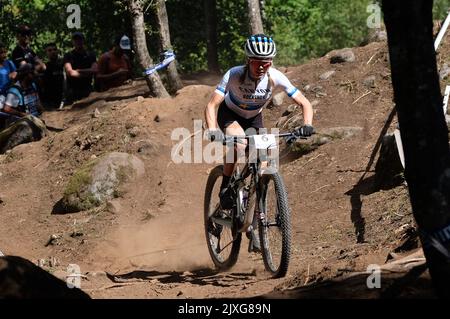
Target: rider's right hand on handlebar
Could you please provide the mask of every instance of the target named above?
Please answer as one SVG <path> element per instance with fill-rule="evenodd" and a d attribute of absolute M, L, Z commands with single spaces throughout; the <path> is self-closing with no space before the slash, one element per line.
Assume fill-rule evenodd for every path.
<path fill-rule="evenodd" d="M 222 131 L 218 129 L 208 129 L 206 132 L 206 137 L 210 142 L 216 141 L 220 142 L 224 140 L 225 138 L 225 137 Z"/>
<path fill-rule="evenodd" d="M 294 133 L 296 136 L 303 137 L 308 137 L 315 133 L 314 127 L 311 125 L 310 125 L 307 124 L 300 127 L 294 129 Z"/>

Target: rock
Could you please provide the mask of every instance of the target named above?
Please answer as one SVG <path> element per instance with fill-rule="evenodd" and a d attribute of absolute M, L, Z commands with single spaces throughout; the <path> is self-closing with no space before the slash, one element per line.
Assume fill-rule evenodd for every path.
<path fill-rule="evenodd" d="M 330 57 L 330 63 L 333 64 L 337 63 L 354 62 L 355 60 L 355 56 L 352 50 L 348 48 L 338 50 L 334 50 L 330 52 L 326 55 Z"/>
<path fill-rule="evenodd" d="M 328 71 L 320 75 L 319 77 L 321 80 L 325 80 L 329 79 L 332 75 L 334 75 L 336 71 L 335 70 L 331 70 L 329 71 Z"/>
<path fill-rule="evenodd" d="M 361 132 L 362 131 L 362 127 L 334 127 L 332 128 L 322 129 L 320 133 L 329 137 L 332 139 L 342 139 L 351 137 Z"/>
<path fill-rule="evenodd" d="M 442 67 L 439 72 L 440 79 L 443 80 L 447 78 L 449 76 L 450 72 L 450 68 L 448 64 L 446 62 Z"/>
<path fill-rule="evenodd" d="M 373 31 L 369 32 L 368 41 L 371 42 L 380 42 L 387 41 L 387 33 L 385 30 L 375 29 L 370 29 Z"/>
<path fill-rule="evenodd" d="M 289 119 L 288 128 L 291 129 L 292 129 L 299 126 L 303 124 L 303 116 L 301 115 L 295 115 Z"/>
<path fill-rule="evenodd" d="M 62 236 L 58 234 L 52 234 L 49 239 L 45 245 L 45 247 L 50 246 L 48 245 L 52 245 Z"/>
<path fill-rule="evenodd" d="M 4 197 L 1 193 L 0 196 L 0 203 L 1 205 L 4 201 L 3 200 Z"/>
<path fill-rule="evenodd" d="M 157 114 L 154 118 L 155 123 L 156 122 L 160 122 L 161 120 L 160 116 L 158 115 Z"/>
<path fill-rule="evenodd" d="M 138 96 L 137 99 L 138 102 L 140 102 L 144 101 L 145 98 L 142 96 Z"/>
<path fill-rule="evenodd" d="M 313 100 L 311 103 L 311 104 L 314 108 L 316 106 L 321 102 L 319 100 Z"/>
<path fill-rule="evenodd" d="M 5 256 L 3 252 L 1 250 L 0 253 L 0 257 Z"/>
<path fill-rule="evenodd" d="M 128 130 L 128 134 L 132 137 L 137 137 L 135 136 L 139 135 L 140 131 L 139 127 L 135 126 Z"/>
<path fill-rule="evenodd" d="M 362 131 L 362 127 L 334 127 L 332 128 L 323 129 L 317 133 L 306 140 L 302 140 L 300 139 L 293 143 L 293 151 L 302 153 L 304 154 L 316 149 L 320 146 L 329 142 L 335 139 L 348 138 Z"/>
<path fill-rule="evenodd" d="M 376 86 L 376 77 L 373 75 L 364 78 L 363 83 L 365 87 L 369 89 L 370 88 L 375 88 Z"/>
<path fill-rule="evenodd" d="M 316 85 L 315 87 L 314 85 L 311 89 L 311 91 L 315 93 L 320 92 L 324 91 L 323 90 L 323 87 L 320 85 Z"/>
<path fill-rule="evenodd" d="M 121 205 L 118 201 L 110 200 L 111 201 L 107 201 L 106 206 L 106 210 L 111 213 L 116 214 L 120 213 L 120 212 L 122 209 Z"/>
<path fill-rule="evenodd" d="M 272 103 L 274 106 L 278 106 L 282 105 L 284 100 L 285 94 L 284 92 L 280 92 L 280 93 L 275 94 L 272 99 Z"/>
<path fill-rule="evenodd" d="M 288 119 L 288 116 L 284 116 L 280 117 L 276 124 L 276 127 L 281 128 L 282 128 L 284 124 L 285 124 Z"/>
<path fill-rule="evenodd" d="M 87 163 L 72 176 L 65 189 L 63 197 L 59 205 L 63 212 L 74 212 L 91 209 L 118 195 L 120 186 L 125 182 L 134 179 L 143 175 L 145 171 L 143 162 L 135 156 L 126 153 L 112 152 L 98 159 L 93 160 Z"/>
<path fill-rule="evenodd" d="M 8 280 L 0 280 L 0 299 L 89 299 L 90 297 L 81 290 L 75 287 L 69 288 L 66 282 L 58 278 L 37 266 L 28 260 L 17 256 L 4 256 L 0 258 L 0 278 L 8 278 Z"/>
<path fill-rule="evenodd" d="M 45 125 L 39 118 L 29 115 L 18 120 L 13 124 L 4 130 L 0 131 L 0 154 L 6 153 L 10 150 L 18 145 L 35 141 L 39 140 L 43 137 L 47 135 L 48 132 Z"/>
<path fill-rule="evenodd" d="M 151 140 L 142 140 L 144 141 L 139 141 L 138 148 L 138 153 L 142 155 L 151 155 L 156 154 L 159 150 L 159 144 Z"/>
<path fill-rule="evenodd" d="M 70 237 L 74 238 L 84 236 L 84 233 L 80 231 L 73 231 L 70 235 Z"/>
<path fill-rule="evenodd" d="M 99 118 L 101 114 L 99 110 L 96 108 L 95 109 L 92 115 L 93 118 Z"/>
<path fill-rule="evenodd" d="M 382 78 L 386 80 L 387 80 L 391 77 L 391 73 L 388 71 L 383 71 L 381 74 Z"/>
<path fill-rule="evenodd" d="M 311 85 L 309 84 L 307 85 L 305 85 L 303 89 L 304 92 L 306 92 L 310 90 L 311 89 Z"/>
<path fill-rule="evenodd" d="M 289 113 L 293 113 L 298 107 L 298 105 L 296 104 L 293 104 L 289 105 L 286 111 Z"/>

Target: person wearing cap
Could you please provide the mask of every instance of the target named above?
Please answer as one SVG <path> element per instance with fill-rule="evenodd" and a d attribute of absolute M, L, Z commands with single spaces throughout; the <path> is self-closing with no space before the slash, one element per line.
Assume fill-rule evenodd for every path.
<path fill-rule="evenodd" d="M 30 47 L 31 38 L 33 33 L 31 28 L 26 25 L 22 25 L 18 27 L 16 36 L 18 41 L 16 46 L 12 52 L 12 59 L 17 69 L 21 65 L 28 63 L 34 67 L 37 72 L 43 72 L 46 67 L 43 62 Z"/>
<path fill-rule="evenodd" d="M 104 91 L 117 86 L 123 85 L 125 81 L 131 78 L 131 65 L 128 56 L 124 54 L 124 50 L 131 50 L 129 38 L 125 36 L 121 37 L 120 36 L 116 38 L 110 51 L 106 52 L 100 57 L 98 65 L 98 71 L 96 79 L 99 91 Z"/>
<path fill-rule="evenodd" d="M 80 32 L 75 32 L 72 36 L 73 50 L 65 54 L 63 59 L 64 67 L 67 77 L 68 102 L 70 103 L 88 96 L 93 91 L 92 81 L 94 76 L 97 72 L 97 63 L 95 54 L 87 51 L 85 47 L 85 36 Z"/>
<path fill-rule="evenodd" d="M 3 116 L 9 116 L 5 124 L 8 125 L 20 118 L 30 114 L 39 117 L 43 110 L 38 94 L 37 88 L 34 82 L 34 75 L 35 77 L 34 67 L 28 63 L 20 65 L 17 71 L 17 77 L 16 75 L 17 82 L 9 88 L 3 108 L 1 111 Z"/>

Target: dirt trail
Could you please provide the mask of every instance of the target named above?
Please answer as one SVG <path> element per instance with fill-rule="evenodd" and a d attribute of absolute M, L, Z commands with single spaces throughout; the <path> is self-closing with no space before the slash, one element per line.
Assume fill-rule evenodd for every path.
<path fill-rule="evenodd" d="M 247 253 L 247 238 L 243 240 L 241 252 L 237 265 L 230 272 L 216 273 L 209 257 L 203 233 L 203 194 L 208 172 L 214 164 L 174 164 L 170 157 L 172 148 L 178 141 L 171 140 L 172 130 L 182 127 L 194 132 L 193 120 L 203 118 L 203 110 L 220 77 L 213 75 L 185 78 L 185 86 L 173 99 L 156 99 L 145 97 L 145 83 L 140 81 L 112 92 L 98 93 L 61 112 L 45 113 L 47 124 L 66 128 L 62 133 L 53 133 L 39 142 L 18 146 L 6 155 L 0 155 L 0 199 L 0 250 L 6 254 L 19 255 L 42 264 L 44 268 L 62 278 L 68 264 L 78 264 L 85 276 L 81 287 L 94 298 L 194 298 L 255 296 L 323 280 L 354 271 L 364 271 L 369 263 L 384 264 L 388 255 L 405 240 L 403 229 L 414 229 L 405 185 L 399 185 L 385 189 L 374 189 L 374 168 L 378 150 L 374 148 L 384 127 L 395 126 L 385 122 L 393 108 L 386 43 L 373 43 L 355 50 L 356 62 L 333 65 L 324 57 L 296 67 L 280 68 L 315 105 L 315 125 L 318 131 L 331 127 L 348 126 L 361 128 L 358 134 L 346 139 L 336 139 L 307 154 L 286 156 L 280 169 L 288 189 L 293 223 L 293 256 L 288 275 L 282 279 L 269 279 L 259 255 Z M 120 151 L 135 154 L 145 162 L 146 176 L 126 186 L 123 194 L 112 202 L 114 209 L 104 206 L 90 211 L 64 215 L 51 214 L 53 207 L 61 197 L 67 181 L 77 168 L 91 159 L 111 151 Z M 282 105 L 265 111 L 266 126 L 272 128 L 291 103 L 286 97 Z M 329 70 L 337 71 L 329 80 L 320 80 L 318 76 Z M 368 76 L 375 76 L 374 84 L 369 86 L 363 83 Z M 450 49 L 448 39 L 441 52 Z M 56 240 L 49 241 L 50 235 L 56 235 Z M 396 249 L 400 254 L 408 250 Z"/>

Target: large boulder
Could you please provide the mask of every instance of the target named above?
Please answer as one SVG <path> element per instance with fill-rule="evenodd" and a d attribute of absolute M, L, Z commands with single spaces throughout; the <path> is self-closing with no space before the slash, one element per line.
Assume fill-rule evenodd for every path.
<path fill-rule="evenodd" d="M 363 130 L 362 127 L 334 127 L 322 129 L 318 132 L 307 139 L 299 139 L 294 142 L 292 146 L 292 151 L 300 153 L 307 153 L 318 148 L 320 146 L 330 142 L 334 140 L 342 139 L 346 139 L 358 134 Z"/>
<path fill-rule="evenodd" d="M 69 288 L 68 284 L 62 280 L 56 277 L 29 261 L 23 258 L 15 256 L 4 256 L 0 258 L 0 299 L 29 299 L 33 298 L 42 299 L 91 299 L 88 295 L 81 290 L 75 287 Z"/>
<path fill-rule="evenodd" d="M 330 58 L 330 63 L 333 64 L 337 63 L 354 62 L 355 60 L 355 56 L 354 52 L 351 49 L 347 48 L 343 48 L 345 49 L 334 50 L 330 52 L 326 55 Z"/>
<path fill-rule="evenodd" d="M 13 124 L 8 127 L 0 132 L 0 154 L 2 154 L 18 145 L 35 141 L 39 140 L 47 134 L 47 130 L 45 125 L 39 118 L 29 115 L 20 119 Z"/>
<path fill-rule="evenodd" d="M 62 212 L 74 212 L 91 209 L 100 205 L 110 199 L 119 196 L 119 187 L 124 183 L 142 176 L 145 172 L 144 164 L 140 159 L 133 155 L 117 152 L 112 152 L 91 161 L 86 164 L 72 176 L 67 185 L 62 199 L 58 208 Z M 58 211 L 53 212 L 58 214 Z"/>

